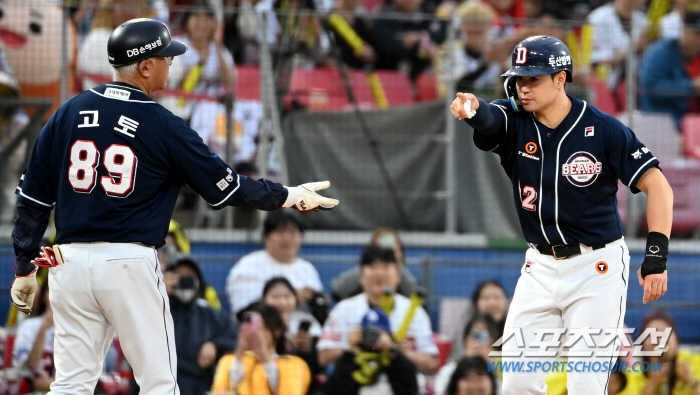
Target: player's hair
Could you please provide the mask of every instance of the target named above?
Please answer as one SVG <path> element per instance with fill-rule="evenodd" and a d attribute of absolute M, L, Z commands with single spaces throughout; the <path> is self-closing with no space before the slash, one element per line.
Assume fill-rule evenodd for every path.
<path fill-rule="evenodd" d="M 138 64 L 141 62 L 136 62 L 124 66 L 114 67 L 113 76 L 114 79 L 124 78 L 133 76 L 138 68 Z"/>
<path fill-rule="evenodd" d="M 274 277 L 268 280 L 265 284 L 263 289 L 262 298 L 263 302 L 268 293 L 277 285 L 283 285 L 289 289 L 296 299 L 297 297 L 295 288 L 293 286 L 287 278 L 279 276 L 280 277 Z"/>
<path fill-rule="evenodd" d="M 465 356 L 459 360 L 451 377 L 447 389 L 446 394 L 455 394 L 459 392 L 457 390 L 459 381 L 471 373 L 481 376 L 487 376 L 492 384 L 491 386 L 492 390 L 491 395 L 495 394 L 496 388 L 496 382 L 495 377 L 491 371 L 489 371 L 487 363 L 481 356 Z"/>
<path fill-rule="evenodd" d="M 482 323 L 486 326 L 490 336 L 495 341 L 501 337 L 501 332 L 498 324 L 490 314 L 479 312 L 475 312 L 471 319 L 467 323 L 464 328 L 462 335 L 462 339 L 465 339 L 465 346 L 467 337 L 471 332 L 474 326 L 478 323 Z"/>
<path fill-rule="evenodd" d="M 376 245 L 370 245 L 365 248 L 362 254 L 359 262 L 360 266 L 368 265 L 378 260 L 383 262 L 392 263 L 397 263 L 396 257 L 393 249 L 380 246 Z"/>
<path fill-rule="evenodd" d="M 294 226 L 303 234 L 304 229 L 300 221 L 295 217 L 291 215 L 284 213 L 270 213 L 264 222 L 263 227 L 263 238 L 264 238 L 273 232 L 285 228 L 290 225 Z"/>

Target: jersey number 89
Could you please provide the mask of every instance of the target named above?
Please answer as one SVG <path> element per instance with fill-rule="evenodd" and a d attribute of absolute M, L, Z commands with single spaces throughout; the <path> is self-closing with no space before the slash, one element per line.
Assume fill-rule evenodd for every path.
<path fill-rule="evenodd" d="M 126 197 L 132 192 L 134 184 L 138 160 L 130 147 L 113 143 L 104 152 L 103 164 L 109 175 L 100 177 L 100 184 L 108 196 L 117 197 Z M 93 141 L 77 140 L 71 148 L 70 155 L 71 165 L 68 172 L 69 182 L 76 193 L 91 193 L 95 186 L 98 175 L 97 169 L 99 166 L 100 154 Z"/>

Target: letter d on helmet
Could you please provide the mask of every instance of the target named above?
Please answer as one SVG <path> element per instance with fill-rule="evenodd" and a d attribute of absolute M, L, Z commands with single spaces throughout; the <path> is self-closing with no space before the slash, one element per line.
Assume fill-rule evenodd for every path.
<path fill-rule="evenodd" d="M 507 77 L 504 83 L 504 88 L 509 99 L 512 107 L 515 111 L 519 111 L 523 108 L 518 99 L 517 90 L 515 85 L 516 77 L 537 77 L 557 73 L 561 71 L 565 71 L 567 76 L 566 81 L 572 83 L 573 75 L 573 61 L 571 53 L 566 45 L 559 39 L 549 36 L 534 36 L 521 41 L 513 50 L 511 62 L 511 69 L 501 75 Z"/>

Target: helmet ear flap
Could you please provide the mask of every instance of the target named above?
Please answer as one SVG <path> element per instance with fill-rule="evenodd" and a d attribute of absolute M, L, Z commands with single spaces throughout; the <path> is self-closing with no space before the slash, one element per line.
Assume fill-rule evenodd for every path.
<path fill-rule="evenodd" d="M 514 111 L 518 112 L 522 110 L 522 106 L 518 98 L 516 84 L 516 79 L 517 78 L 510 76 L 505 79 L 504 84 L 504 89 L 507 97 Z"/>

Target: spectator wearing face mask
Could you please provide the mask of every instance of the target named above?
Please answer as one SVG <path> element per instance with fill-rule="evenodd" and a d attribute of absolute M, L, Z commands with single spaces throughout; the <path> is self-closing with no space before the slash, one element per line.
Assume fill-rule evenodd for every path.
<path fill-rule="evenodd" d="M 171 219 L 165 241 L 165 244 L 157 250 L 158 259 L 162 267 L 166 267 L 168 263 L 190 254 L 191 250 L 191 245 L 189 240 L 180 224 L 176 221 Z M 204 296 L 203 297 L 211 307 L 217 310 L 221 310 L 221 303 L 214 287 L 206 284 L 201 284 L 203 289 Z"/>
<path fill-rule="evenodd" d="M 224 354 L 234 350 L 236 335 L 230 318 L 225 314 L 211 308 L 203 298 L 203 275 L 197 263 L 189 257 L 183 257 L 167 265 L 164 278 L 170 303 L 170 310 L 173 318 L 177 353 L 177 381 L 182 394 L 195 395 L 203 395 L 211 388 L 218 359 Z"/>

